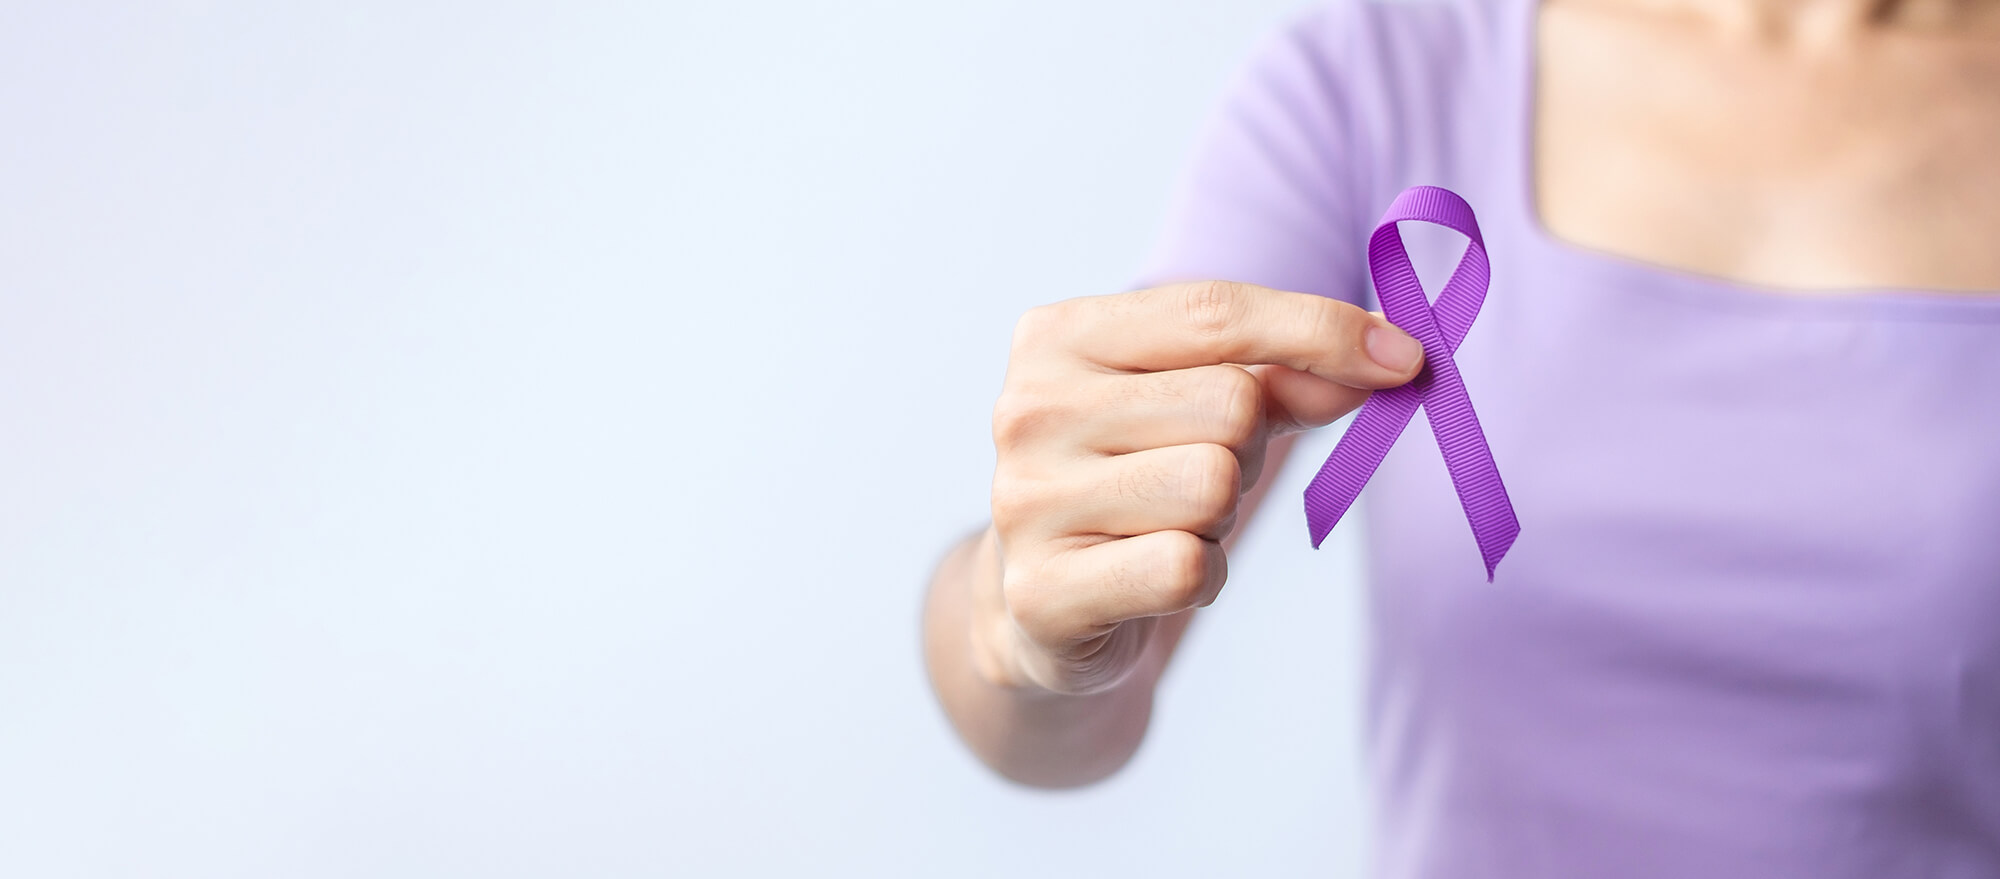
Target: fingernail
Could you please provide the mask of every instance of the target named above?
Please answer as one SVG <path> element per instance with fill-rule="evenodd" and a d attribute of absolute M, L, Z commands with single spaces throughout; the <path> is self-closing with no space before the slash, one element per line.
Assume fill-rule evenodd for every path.
<path fill-rule="evenodd" d="M 1415 370 L 1423 355 L 1421 344 L 1408 334 L 1392 326 L 1373 326 L 1366 331 L 1364 343 L 1369 356 L 1380 365 L 1397 373 L 1405 373 Z"/>

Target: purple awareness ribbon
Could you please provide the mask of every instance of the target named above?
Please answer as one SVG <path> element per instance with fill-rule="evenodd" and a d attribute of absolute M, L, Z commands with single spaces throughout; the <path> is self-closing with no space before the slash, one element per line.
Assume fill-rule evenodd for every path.
<path fill-rule="evenodd" d="M 1406 385 L 1372 393 L 1305 491 L 1304 500 L 1313 547 L 1317 548 L 1355 500 L 1419 407 L 1424 407 L 1492 582 L 1495 568 L 1518 536 L 1519 524 L 1452 355 L 1475 320 L 1490 283 L 1490 266 L 1473 210 L 1460 196 L 1441 187 L 1415 186 L 1399 194 L 1369 239 L 1368 264 L 1386 318 L 1421 342 L 1426 360 L 1417 377 Z M 1419 221 L 1451 228 L 1470 239 L 1463 256 L 1432 306 L 1415 274 L 1397 225 L 1401 221 Z"/>

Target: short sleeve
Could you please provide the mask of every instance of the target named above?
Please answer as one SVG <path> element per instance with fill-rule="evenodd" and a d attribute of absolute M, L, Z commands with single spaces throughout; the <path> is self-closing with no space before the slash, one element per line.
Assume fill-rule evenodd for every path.
<path fill-rule="evenodd" d="M 1345 0 L 1304 15 L 1266 41 L 1236 77 L 1219 108 L 1213 113 L 1177 186 L 1161 236 L 1139 279 L 1142 286 L 1193 280 L 1230 280 L 1322 295 L 1358 303 L 1365 301 L 1363 183 L 1366 173 L 1352 114 L 1352 72 L 1343 69 L 1338 56 L 1353 43 L 1357 0 Z"/>

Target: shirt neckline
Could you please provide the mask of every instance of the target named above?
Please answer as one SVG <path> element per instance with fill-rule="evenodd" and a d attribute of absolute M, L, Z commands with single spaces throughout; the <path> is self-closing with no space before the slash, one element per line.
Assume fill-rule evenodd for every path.
<path fill-rule="evenodd" d="M 2000 322 L 2000 291 L 1966 291 L 1908 287 L 1798 288 L 1755 284 L 1626 257 L 1580 245 L 1554 235 L 1542 222 L 1535 196 L 1535 125 L 1539 108 L 1537 58 L 1539 0 L 1513 2 L 1506 62 L 1517 113 L 1507 114 L 1514 128 L 1509 139 L 1513 150 L 1510 208 L 1527 244 L 1567 272 L 1601 277 L 1620 286 L 1719 307 L 1793 313 L 1804 316 L 1873 318 L 1903 320 Z"/>

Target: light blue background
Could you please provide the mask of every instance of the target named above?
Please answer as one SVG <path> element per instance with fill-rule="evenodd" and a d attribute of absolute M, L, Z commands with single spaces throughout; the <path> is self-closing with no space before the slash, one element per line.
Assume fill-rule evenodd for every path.
<path fill-rule="evenodd" d="M 928 695 L 916 642 L 919 594 L 938 552 L 984 517 L 990 413 L 1014 316 L 1038 302 L 1120 289 L 1137 271 L 1198 125 L 1233 70 L 1295 2 L 942 3 L 394 4 L 7 4 L 0 20 L 0 877 L 1356 876 L 1366 834 L 1359 790 L 1359 569 L 1349 528 L 1320 554 L 1308 550 L 1294 498 L 1333 433 L 1309 437 L 1166 682 L 1151 739 L 1124 775 L 1082 793 L 1036 794 L 996 780 L 960 749 Z"/>

